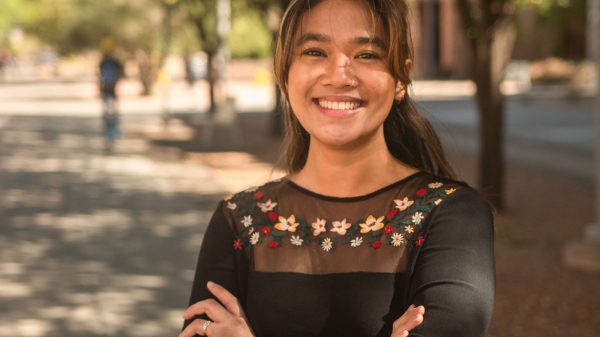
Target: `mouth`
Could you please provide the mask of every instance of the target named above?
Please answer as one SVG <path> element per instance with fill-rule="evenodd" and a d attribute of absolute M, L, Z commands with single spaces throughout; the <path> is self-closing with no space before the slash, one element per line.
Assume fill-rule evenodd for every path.
<path fill-rule="evenodd" d="M 359 100 L 345 101 L 340 101 L 336 100 L 336 101 L 331 100 L 319 99 L 315 99 L 315 102 L 321 107 L 326 109 L 335 110 L 351 110 L 359 108 L 363 105 L 363 101 Z"/>

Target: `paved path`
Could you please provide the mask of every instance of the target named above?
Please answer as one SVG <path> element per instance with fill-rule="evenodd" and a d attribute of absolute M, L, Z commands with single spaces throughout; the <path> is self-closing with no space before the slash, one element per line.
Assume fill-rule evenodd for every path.
<path fill-rule="evenodd" d="M 176 159 L 181 153 L 168 148 L 154 149 L 139 136 L 140 127 L 150 119 L 140 116 L 124 119 L 126 138 L 118 142 L 115 153 L 106 156 L 99 133 L 100 124 L 97 118 L 73 118 L 50 116 L 0 116 L 0 336 L 12 337 L 27 336 L 176 336 L 182 323 L 180 316 L 187 303 L 196 258 L 206 225 L 218 199 L 228 191 L 213 178 L 210 169 L 198 162 L 187 166 Z M 184 197 L 180 187 L 194 184 L 194 200 Z M 179 173 L 186 178 L 174 179 Z"/>

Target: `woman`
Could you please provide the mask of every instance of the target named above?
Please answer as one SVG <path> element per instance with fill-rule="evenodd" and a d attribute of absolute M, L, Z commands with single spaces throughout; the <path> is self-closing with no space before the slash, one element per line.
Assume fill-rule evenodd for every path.
<path fill-rule="evenodd" d="M 275 55 L 275 73 L 286 103 L 287 135 L 285 152 L 290 173 L 286 178 L 238 193 L 221 202 L 208 227 L 200 254 L 189 307 L 185 313 L 186 327 L 180 336 L 393 336 L 422 336 L 484 336 L 490 319 L 494 292 L 493 226 L 490 208 L 473 189 L 452 179 L 453 173 L 431 127 L 418 113 L 406 94 L 411 64 L 406 2 L 394 0 L 296 0 L 291 3 L 283 18 Z"/>

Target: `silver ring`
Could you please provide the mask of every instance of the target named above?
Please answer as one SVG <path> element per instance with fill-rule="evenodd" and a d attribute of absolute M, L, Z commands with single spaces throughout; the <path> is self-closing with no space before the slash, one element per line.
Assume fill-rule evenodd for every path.
<path fill-rule="evenodd" d="M 203 327 L 203 332 L 204 336 L 207 336 L 206 332 L 208 327 L 212 322 L 209 320 L 208 320 L 204 322 Z"/>

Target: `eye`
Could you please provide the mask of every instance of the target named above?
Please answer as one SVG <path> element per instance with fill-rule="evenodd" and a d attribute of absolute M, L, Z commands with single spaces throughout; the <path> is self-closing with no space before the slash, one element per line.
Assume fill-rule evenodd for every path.
<path fill-rule="evenodd" d="M 374 52 L 368 51 L 360 53 L 356 56 L 356 58 L 363 59 L 378 59 L 380 58 L 378 54 Z"/>
<path fill-rule="evenodd" d="M 311 56 L 315 57 L 326 56 L 324 52 L 318 49 L 311 49 L 313 48 L 303 51 L 303 55 Z"/>

